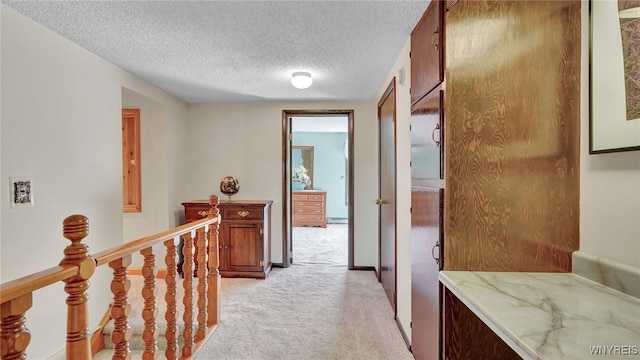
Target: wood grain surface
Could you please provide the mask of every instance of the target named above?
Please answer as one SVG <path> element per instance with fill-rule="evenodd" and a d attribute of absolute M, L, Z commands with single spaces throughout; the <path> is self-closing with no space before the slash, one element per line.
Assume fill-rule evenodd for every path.
<path fill-rule="evenodd" d="M 571 252 L 578 250 L 580 78 L 580 1 L 461 1 L 446 14 L 446 106 L 445 119 L 446 167 L 445 232 L 447 239 L 445 258 L 447 270 L 521 271 L 571 271 Z"/>

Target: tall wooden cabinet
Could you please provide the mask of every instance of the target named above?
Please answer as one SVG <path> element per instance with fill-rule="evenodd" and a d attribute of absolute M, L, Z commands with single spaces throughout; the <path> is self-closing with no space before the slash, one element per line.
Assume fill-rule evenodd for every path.
<path fill-rule="evenodd" d="M 461 306 L 445 299 L 433 270 L 436 265 L 433 258 L 440 254 L 440 268 L 447 270 L 561 272 L 571 271 L 571 255 L 578 247 L 580 130 L 580 19 L 581 3 L 569 0 L 508 2 L 488 0 L 460 1 L 440 1 L 434 0 L 412 34 L 411 64 L 412 216 L 412 350 L 416 359 L 458 359 L 470 351 L 482 358 L 499 359 L 501 352 L 492 348 L 482 357 L 470 345 L 477 339 L 489 338 L 486 327 L 476 326 Z M 442 345 L 442 332 L 455 335 L 456 340 L 447 342 L 439 354 L 423 352 Z M 442 51 L 440 60 L 422 49 L 434 49 L 436 41 Z M 439 209 L 440 226 L 434 226 L 434 212 Z M 440 83 L 433 80 L 441 69 L 445 71 Z M 444 20 L 439 29 L 440 18 L 429 11 L 440 11 Z M 441 326 L 438 337 L 433 332 L 434 322 Z M 442 308 L 451 310 L 442 317 Z M 439 305 L 434 303 L 438 293 Z"/>
<path fill-rule="evenodd" d="M 411 225 L 412 252 L 411 263 L 411 348 L 415 359 L 420 360 L 440 359 L 442 354 L 442 310 L 442 294 L 437 275 L 443 268 L 444 231 L 443 227 L 444 189 L 444 115 L 443 111 L 444 95 L 442 84 L 444 77 L 444 5 L 442 1 L 433 0 L 411 34 Z"/>
<path fill-rule="evenodd" d="M 219 231 L 219 269 L 222 277 L 233 277 L 266 278 L 272 267 L 270 252 L 271 236 L 271 207 L 272 201 L 221 201 L 218 207 L 221 215 L 221 221 Z M 197 200 L 183 203 L 185 210 L 185 223 L 206 217 L 210 206 L 206 200 Z"/>

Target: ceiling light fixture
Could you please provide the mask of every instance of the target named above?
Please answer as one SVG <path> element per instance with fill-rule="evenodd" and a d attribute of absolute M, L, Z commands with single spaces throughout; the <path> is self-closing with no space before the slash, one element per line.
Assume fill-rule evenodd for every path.
<path fill-rule="evenodd" d="M 291 80 L 291 84 L 295 87 L 299 89 L 305 89 L 311 86 L 311 85 L 313 81 L 311 77 L 311 74 L 307 72 L 293 72 Z"/>

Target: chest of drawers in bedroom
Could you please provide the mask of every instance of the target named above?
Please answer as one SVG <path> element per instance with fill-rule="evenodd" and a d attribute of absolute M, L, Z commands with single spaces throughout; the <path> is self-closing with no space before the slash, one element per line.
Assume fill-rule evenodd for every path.
<path fill-rule="evenodd" d="M 293 208 L 293 227 L 305 226 L 320 227 L 326 228 L 326 191 L 304 190 L 306 191 L 296 191 L 292 192 Z"/>

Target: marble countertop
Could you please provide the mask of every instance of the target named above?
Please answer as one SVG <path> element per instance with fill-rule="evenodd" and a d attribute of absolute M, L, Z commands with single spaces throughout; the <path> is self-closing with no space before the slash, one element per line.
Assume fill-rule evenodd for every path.
<path fill-rule="evenodd" d="M 498 272 L 442 271 L 439 275 L 440 281 L 524 359 L 640 359 L 640 299 L 613 289 L 572 273 L 532 273 Z"/>

